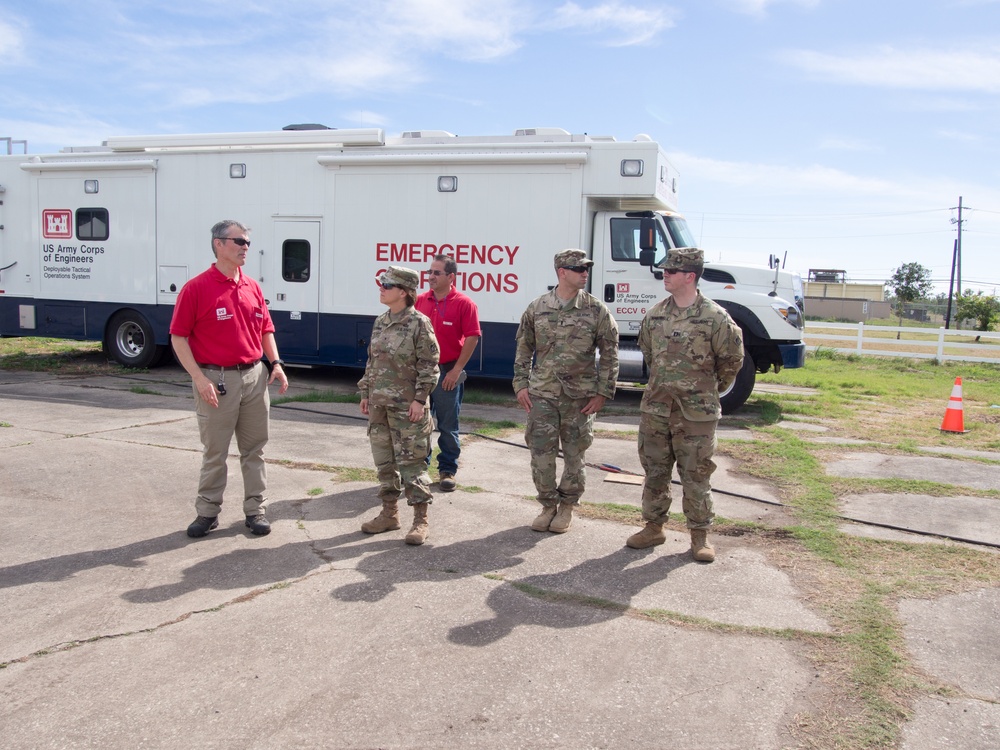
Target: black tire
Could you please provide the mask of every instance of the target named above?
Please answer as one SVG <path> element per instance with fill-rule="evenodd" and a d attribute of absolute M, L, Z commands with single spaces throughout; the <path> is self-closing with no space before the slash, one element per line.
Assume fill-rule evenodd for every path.
<path fill-rule="evenodd" d="M 152 327 L 143 315 L 133 310 L 124 310 L 115 314 L 108 323 L 105 334 L 104 345 L 107 355 L 114 361 L 128 368 L 144 369 L 153 366 L 163 358 L 163 347 L 155 345 L 155 337 Z"/>
<path fill-rule="evenodd" d="M 755 364 L 749 352 L 745 350 L 743 364 L 733 383 L 728 390 L 720 394 L 720 401 L 723 414 L 730 414 L 737 410 L 744 404 L 751 394 L 755 386 L 756 372 Z"/>

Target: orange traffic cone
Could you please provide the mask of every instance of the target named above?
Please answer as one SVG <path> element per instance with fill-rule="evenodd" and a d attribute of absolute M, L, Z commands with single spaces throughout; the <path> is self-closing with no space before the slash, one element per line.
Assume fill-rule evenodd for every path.
<path fill-rule="evenodd" d="M 967 431 L 964 428 L 963 404 L 962 393 L 962 382 L 961 377 L 957 377 L 955 381 L 943 421 L 940 430 L 944 432 L 963 433 Z"/>

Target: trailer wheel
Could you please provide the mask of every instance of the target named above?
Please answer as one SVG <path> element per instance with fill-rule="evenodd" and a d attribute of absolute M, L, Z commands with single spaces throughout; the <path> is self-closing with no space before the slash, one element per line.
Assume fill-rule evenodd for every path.
<path fill-rule="evenodd" d="M 104 345 L 107 355 L 116 362 L 126 367 L 141 369 L 150 367 L 163 358 L 162 347 L 156 345 L 153 329 L 144 316 L 134 310 L 124 310 L 115 314 L 111 319 L 106 330 Z"/>
<path fill-rule="evenodd" d="M 730 387 L 719 395 L 723 414 L 730 414 L 740 408 L 746 401 L 754 389 L 756 374 L 756 366 L 748 350 L 744 350 L 744 357 L 742 367 Z"/>

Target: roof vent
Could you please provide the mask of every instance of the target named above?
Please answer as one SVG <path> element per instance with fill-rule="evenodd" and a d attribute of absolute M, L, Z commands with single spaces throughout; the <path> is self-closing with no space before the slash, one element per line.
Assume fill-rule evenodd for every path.
<path fill-rule="evenodd" d="M 447 131 L 441 130 L 419 130 L 417 131 L 404 131 L 402 134 L 402 138 L 409 138 L 413 139 L 420 138 L 453 138 L 457 136 Z"/>
<path fill-rule="evenodd" d="M 292 124 L 284 126 L 281 130 L 290 131 L 329 130 L 335 129 L 321 124 L 311 123 L 303 123 L 301 124 Z"/>
<path fill-rule="evenodd" d="M 561 128 L 526 128 L 524 129 L 517 129 L 514 134 L 516 136 L 570 136 L 569 132 Z"/>

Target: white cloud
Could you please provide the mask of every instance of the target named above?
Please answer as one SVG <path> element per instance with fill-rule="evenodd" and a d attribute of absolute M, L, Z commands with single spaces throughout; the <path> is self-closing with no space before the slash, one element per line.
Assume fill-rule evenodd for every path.
<path fill-rule="evenodd" d="M 733 7 L 736 11 L 750 15 L 757 16 L 765 16 L 771 6 L 775 6 L 781 4 L 786 4 L 797 5 L 806 8 L 813 8 L 819 5 L 820 0 L 726 0 L 727 4 Z"/>
<path fill-rule="evenodd" d="M 978 144 L 982 143 L 986 140 L 981 134 L 952 130 L 941 130 L 938 134 L 941 138 L 957 142 L 968 144 Z"/>
<path fill-rule="evenodd" d="M 669 156 L 683 174 L 697 174 L 699 179 L 715 182 L 737 188 L 753 187 L 755 191 L 799 195 L 806 193 L 818 194 L 829 193 L 860 195 L 905 197 L 910 200 L 924 199 L 926 194 L 909 182 L 894 182 L 888 179 L 852 174 L 838 169 L 820 165 L 792 166 L 761 163 L 738 162 L 713 159 L 684 153 L 676 153 Z"/>
<path fill-rule="evenodd" d="M 22 60 L 24 48 L 24 42 L 22 30 L 10 23 L 0 20 L 0 68 L 13 66 Z"/>
<path fill-rule="evenodd" d="M 384 128 L 390 123 L 390 119 L 382 114 L 369 110 L 356 110 L 343 113 L 342 117 L 344 121 L 354 123 L 361 127 L 373 127 Z"/>
<path fill-rule="evenodd" d="M 1000 93 L 1000 49 L 965 50 L 898 49 L 888 45 L 854 54 L 834 54 L 805 50 L 793 50 L 779 55 L 784 62 L 823 79 L 838 82 L 890 88 Z"/>
<path fill-rule="evenodd" d="M 647 43 L 661 32 L 674 26 L 676 13 L 668 8 L 638 7 L 613 0 L 586 9 L 574 2 L 567 2 L 555 10 L 551 20 L 542 24 L 547 28 L 572 30 L 604 35 L 604 44 L 611 46 L 627 46 Z"/>

